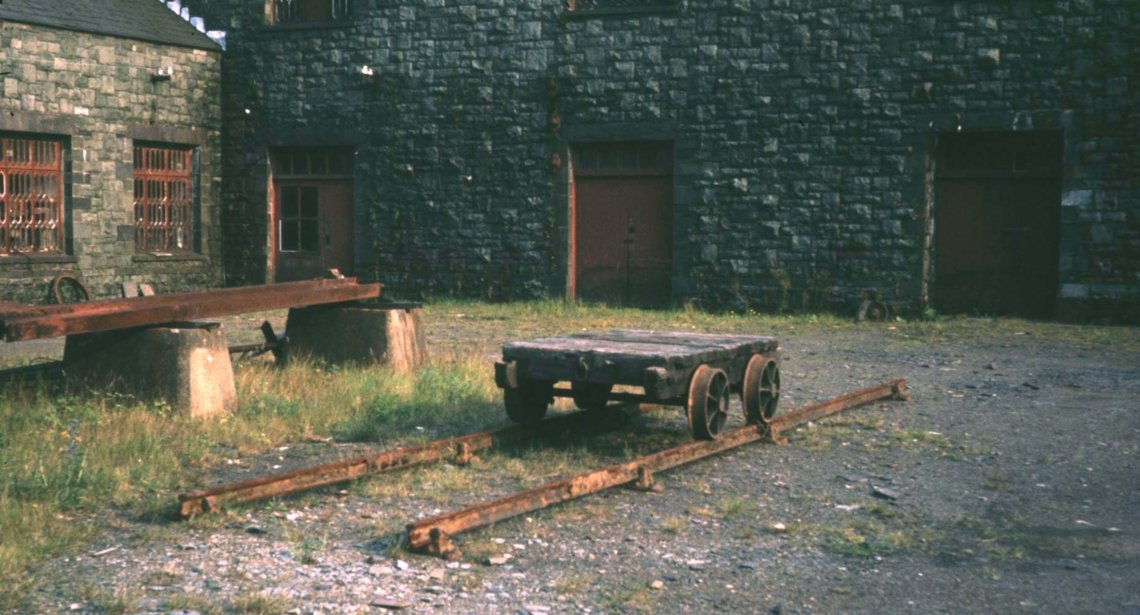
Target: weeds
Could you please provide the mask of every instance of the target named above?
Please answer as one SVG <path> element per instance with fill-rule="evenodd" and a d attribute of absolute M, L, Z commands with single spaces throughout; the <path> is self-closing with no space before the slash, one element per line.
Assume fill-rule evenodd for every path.
<path fill-rule="evenodd" d="M 132 605 L 139 597 L 138 592 L 131 590 L 117 589 L 112 591 L 100 588 L 88 588 L 85 592 L 85 599 L 97 612 L 109 615 L 121 615 L 132 611 Z"/>
<path fill-rule="evenodd" d="M 217 604 L 216 599 L 198 594 L 178 594 L 164 599 L 164 607 L 170 611 L 179 612 L 197 612 L 206 615 L 215 615 L 221 613 L 222 609 Z"/>
<path fill-rule="evenodd" d="M 722 519 L 733 519 L 741 517 L 748 511 L 751 506 L 750 500 L 741 496 L 736 495 L 723 498 L 718 504 L 718 510 Z"/>
<path fill-rule="evenodd" d="M 592 589 L 597 583 L 598 576 L 594 574 L 574 574 L 560 580 L 553 585 L 553 589 L 558 593 L 573 596 L 577 596 L 585 593 Z"/>
<path fill-rule="evenodd" d="M 289 608 L 288 602 L 281 598 L 270 597 L 260 593 L 249 593 L 234 599 L 230 604 L 229 612 L 253 615 L 283 615 Z"/>
<path fill-rule="evenodd" d="M 987 478 L 983 484 L 983 487 L 989 490 L 999 492 L 1008 490 L 1012 484 L 1009 478 L 999 475 L 992 475 Z"/>
<path fill-rule="evenodd" d="M 674 535 L 678 535 L 684 532 L 688 525 L 688 521 L 685 517 L 679 516 L 669 516 L 661 519 L 661 529 L 665 532 Z"/>
<path fill-rule="evenodd" d="M 606 597 L 606 601 L 612 609 L 623 612 L 646 613 L 655 612 L 656 597 L 651 594 L 652 590 L 642 583 L 637 581 L 628 581 L 620 587 L 610 592 Z"/>
<path fill-rule="evenodd" d="M 424 440 L 439 432 L 456 433 L 480 422 L 492 405 L 499 415 L 497 392 L 482 358 L 442 357 L 415 375 L 368 367 L 336 368 L 298 362 L 280 370 L 261 363 L 242 366 L 235 371 L 241 410 L 208 423 L 172 414 L 168 406 L 142 403 L 120 394 L 83 394 L 55 391 L 45 384 L 31 391 L 6 391 L 0 398 L 0 534 L 6 536 L 0 547 L 0 586 L 17 587 L 26 583 L 22 578 L 27 565 L 65 550 L 80 548 L 97 529 L 85 519 L 87 510 L 110 504 L 130 508 L 140 515 L 161 516 L 168 514 L 176 493 L 188 486 L 185 481 L 198 468 L 213 466 L 230 457 L 260 453 L 280 444 L 334 433 L 359 439 L 390 440 L 395 434 L 419 433 Z M 299 550 L 303 559 L 315 559 L 315 545 Z M 1 607 L 17 608 L 17 598 L 3 597 Z"/>
<path fill-rule="evenodd" d="M 822 537 L 822 545 L 829 550 L 844 555 L 865 558 L 884 555 L 905 549 L 910 546 L 910 542 L 905 533 L 900 531 L 886 531 L 880 524 L 872 523 L 861 523 L 850 526 L 825 530 Z"/>

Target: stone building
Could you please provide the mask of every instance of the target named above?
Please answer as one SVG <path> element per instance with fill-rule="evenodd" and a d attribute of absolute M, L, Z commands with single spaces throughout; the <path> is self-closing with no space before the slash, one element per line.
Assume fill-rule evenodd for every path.
<path fill-rule="evenodd" d="M 42 304 L 54 277 L 67 271 L 79 275 L 95 297 L 118 296 L 121 282 L 146 282 L 162 291 L 219 286 L 223 281 L 219 208 L 221 167 L 221 47 L 177 14 L 155 0 L 86 0 L 77 3 L 48 0 L 3 0 L 0 11 L 0 300 Z"/>
<path fill-rule="evenodd" d="M 228 36 L 222 75 L 223 170 L 220 194 L 226 284 L 235 285 L 310 277 L 330 267 L 385 285 L 396 296 L 462 296 L 501 299 L 559 296 L 649 304 L 692 303 L 711 309 L 852 311 L 867 294 L 899 309 L 1140 320 L 1140 240 L 1138 75 L 1140 3 L 1124 0 L 516 0 L 182 0 Z M 21 81 L 4 103 L 19 106 L 28 84 Z M 128 222 L 106 223 L 106 229 L 131 237 Z M 215 232 L 203 252 L 216 264 Z"/>

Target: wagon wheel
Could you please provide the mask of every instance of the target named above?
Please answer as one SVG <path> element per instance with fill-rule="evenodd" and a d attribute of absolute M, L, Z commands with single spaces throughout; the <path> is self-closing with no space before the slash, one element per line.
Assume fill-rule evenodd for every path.
<path fill-rule="evenodd" d="M 599 412 L 605 409 L 608 401 L 608 397 L 613 384 L 575 381 L 571 383 L 571 389 L 572 397 L 576 406 L 580 409 L 590 412 Z"/>
<path fill-rule="evenodd" d="M 750 425 L 760 423 L 768 423 L 776 411 L 778 404 L 780 391 L 780 377 L 779 368 L 776 361 L 767 358 L 760 354 L 754 354 L 749 360 L 745 370 L 741 393 L 742 404 L 744 409 L 746 422 Z"/>
<path fill-rule="evenodd" d="M 507 415 L 513 422 L 527 425 L 537 423 L 543 419 L 550 404 L 553 400 L 552 391 L 554 382 L 520 379 L 517 388 L 510 388 L 504 389 L 504 398 Z"/>
<path fill-rule="evenodd" d="M 704 440 L 712 440 L 717 437 L 726 421 L 729 401 L 729 385 L 726 373 L 722 370 L 702 364 L 695 371 L 690 382 L 687 407 L 690 430 L 695 439 Z"/>
<path fill-rule="evenodd" d="M 56 275 L 51 282 L 50 289 L 51 298 L 55 304 L 68 304 L 90 301 L 90 291 L 76 273 L 65 272 Z"/>

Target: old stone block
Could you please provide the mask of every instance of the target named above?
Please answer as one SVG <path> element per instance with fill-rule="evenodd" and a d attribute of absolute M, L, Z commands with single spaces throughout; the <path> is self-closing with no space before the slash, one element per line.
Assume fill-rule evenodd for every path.
<path fill-rule="evenodd" d="M 133 395 L 141 399 L 162 401 L 181 414 L 197 418 L 217 416 L 237 409 L 237 398 L 228 346 L 220 326 L 213 323 L 180 323 L 175 325 L 69 336 L 65 342 L 64 370 L 68 379 L 94 386 L 107 387 Z"/>
<path fill-rule="evenodd" d="M 421 319 L 420 305 L 416 303 L 389 303 L 385 304 L 342 306 L 318 306 L 290 309 L 286 325 L 289 357 L 305 356 L 333 363 L 360 362 L 373 362 L 388 365 L 401 371 L 411 371 L 421 366 L 427 358 L 426 345 Z"/>
<path fill-rule="evenodd" d="M 1062 206 L 1067 207 L 1088 208 L 1092 202 L 1092 191 L 1088 190 L 1071 190 L 1064 193 L 1062 199 Z"/>
<path fill-rule="evenodd" d="M 1087 299 L 1089 296 L 1089 287 L 1085 284 L 1078 284 L 1066 283 L 1061 285 L 1061 298 L 1066 299 Z"/>
<path fill-rule="evenodd" d="M 984 68 L 995 68 L 1000 65 L 1001 58 L 999 49 L 993 48 L 988 48 L 986 49 L 979 49 L 977 52 L 977 62 L 979 67 Z"/>

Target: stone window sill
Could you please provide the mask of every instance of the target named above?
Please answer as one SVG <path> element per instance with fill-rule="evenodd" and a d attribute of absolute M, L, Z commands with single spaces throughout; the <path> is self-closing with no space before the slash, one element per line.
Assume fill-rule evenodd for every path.
<path fill-rule="evenodd" d="M 134 254 L 131 261 L 144 263 L 163 262 L 196 261 L 205 262 L 209 260 L 207 256 L 195 253 L 143 253 L 143 254 Z"/>
<path fill-rule="evenodd" d="M 675 14 L 679 12 L 679 2 L 663 2 L 659 4 L 639 6 L 623 6 L 569 9 L 566 13 L 566 17 L 570 19 L 586 19 L 598 17 L 619 16 L 630 16 L 654 14 Z"/>
<path fill-rule="evenodd" d="M 347 28 L 353 26 L 355 22 L 350 19 L 338 21 L 302 22 L 291 22 L 276 24 L 267 24 L 263 27 L 265 31 L 295 31 L 328 30 Z"/>
<path fill-rule="evenodd" d="M 14 254 L 0 255 L 0 266 L 7 264 L 73 264 L 79 261 L 76 256 L 64 255 L 29 254 L 18 253 Z"/>

